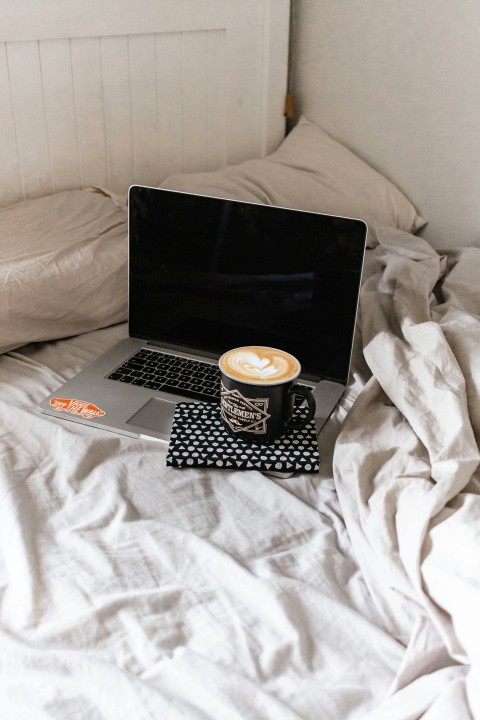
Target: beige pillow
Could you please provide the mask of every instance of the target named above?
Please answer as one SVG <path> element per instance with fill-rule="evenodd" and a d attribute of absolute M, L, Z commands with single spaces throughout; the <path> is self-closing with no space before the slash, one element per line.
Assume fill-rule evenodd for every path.
<path fill-rule="evenodd" d="M 65 192 L 19 203 L 0 210 L 0 352 L 5 352 L 30 342 L 54 339 L 85 332 L 125 320 L 127 315 L 127 214 L 117 207 L 111 198 L 95 193 L 78 190 Z"/>
<path fill-rule="evenodd" d="M 251 160 L 215 171 L 173 175 L 164 180 L 161 187 L 235 199 L 257 202 L 362 219 L 367 223 L 369 230 L 368 246 L 373 247 L 378 243 L 376 227 L 381 225 L 395 227 L 415 234 L 425 223 L 411 203 L 397 187 L 356 155 L 307 119 L 303 117 L 274 153 L 262 159 Z"/>

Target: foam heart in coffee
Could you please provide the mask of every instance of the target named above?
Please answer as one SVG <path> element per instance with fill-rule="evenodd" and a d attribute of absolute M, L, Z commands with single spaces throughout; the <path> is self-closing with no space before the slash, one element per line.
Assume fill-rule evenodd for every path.
<path fill-rule="evenodd" d="M 300 372 L 300 363 L 295 357 L 279 349 L 262 346 L 247 346 L 230 350 L 221 357 L 219 363 L 220 369 L 230 378 L 248 383 L 272 384 L 286 381 L 296 378 Z"/>

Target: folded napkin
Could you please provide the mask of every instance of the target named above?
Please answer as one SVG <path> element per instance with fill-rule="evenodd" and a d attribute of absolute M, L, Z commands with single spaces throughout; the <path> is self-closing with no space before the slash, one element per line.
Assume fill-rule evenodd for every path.
<path fill-rule="evenodd" d="M 257 469 L 261 471 L 296 472 L 301 471 L 318 472 L 320 464 L 315 425 L 313 420 L 304 428 L 300 430 L 296 429 L 266 445 L 246 442 L 235 437 L 226 431 L 220 417 L 220 405 L 205 403 L 179 403 L 176 408 L 167 456 L 167 465 L 174 467 L 200 467 L 226 469 Z M 304 411 L 300 408 L 295 410 L 296 415 Z"/>

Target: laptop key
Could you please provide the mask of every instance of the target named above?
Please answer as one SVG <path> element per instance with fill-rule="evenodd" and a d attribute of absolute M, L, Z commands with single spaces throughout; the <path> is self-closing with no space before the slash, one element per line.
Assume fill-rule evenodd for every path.
<path fill-rule="evenodd" d="M 199 400 L 206 402 L 218 402 L 216 396 L 196 391 L 190 388 L 182 388 L 176 387 L 169 385 L 165 384 L 158 388 L 162 391 L 171 393 L 176 394 L 181 394 L 186 397 Z"/>
<path fill-rule="evenodd" d="M 110 379 L 126 382 L 152 390 L 159 390 L 205 401 L 219 401 L 219 374 L 218 367 L 212 364 L 185 358 L 178 357 L 157 351 L 143 349 L 132 356 L 119 368 L 109 375 Z"/>
<path fill-rule="evenodd" d="M 150 381 L 146 381 L 144 387 L 149 389 L 156 390 L 160 389 L 161 385 L 161 383 L 160 382 Z"/>
<path fill-rule="evenodd" d="M 125 363 L 118 369 L 126 369 L 141 370 L 144 366 L 145 365 L 141 362 L 133 361 L 134 360 L 130 360 Z"/>

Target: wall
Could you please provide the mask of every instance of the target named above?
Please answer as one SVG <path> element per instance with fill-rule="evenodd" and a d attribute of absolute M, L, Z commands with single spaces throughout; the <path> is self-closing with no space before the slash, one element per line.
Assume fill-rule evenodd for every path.
<path fill-rule="evenodd" d="M 299 111 L 353 149 L 394 181 L 410 198 L 429 221 L 425 234 L 435 245 L 480 244 L 480 92 L 480 3 L 476 0 L 421 0 L 404 0 L 400 4 L 378 0 L 297 0 L 294 42 L 294 81 Z"/>

